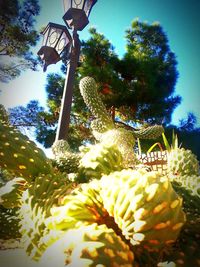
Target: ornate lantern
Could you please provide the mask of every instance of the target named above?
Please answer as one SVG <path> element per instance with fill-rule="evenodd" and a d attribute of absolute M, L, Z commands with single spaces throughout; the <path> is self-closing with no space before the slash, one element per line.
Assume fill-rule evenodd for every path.
<path fill-rule="evenodd" d="M 84 29 L 85 27 L 89 22 L 88 18 L 90 14 L 92 8 L 97 1 L 98 0 L 63 0 L 64 6 L 65 16 L 64 14 L 63 18 L 68 28 L 78 30 L 80 31 Z"/>
<path fill-rule="evenodd" d="M 42 32 L 43 36 L 43 41 L 41 49 L 37 53 L 41 58 L 44 62 L 44 66 L 43 71 L 46 71 L 48 65 L 52 64 L 56 64 L 60 59 L 61 61 L 61 56 L 64 50 L 68 49 L 69 51 L 72 42 L 72 38 L 70 34 L 65 26 L 53 23 L 50 22 L 47 26 Z"/>

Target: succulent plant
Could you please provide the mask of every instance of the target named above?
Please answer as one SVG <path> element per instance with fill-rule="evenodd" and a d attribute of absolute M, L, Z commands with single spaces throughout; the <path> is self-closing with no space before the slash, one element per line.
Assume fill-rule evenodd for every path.
<path fill-rule="evenodd" d="M 103 143 L 99 143 L 97 144 L 88 146 L 88 151 L 84 154 L 80 160 L 79 167 L 79 169 L 77 177 L 77 181 L 84 181 L 86 182 L 94 178 L 99 179 L 105 174 L 108 174 L 114 171 L 121 170 L 125 167 L 122 155 L 118 148 L 115 144 Z"/>
<path fill-rule="evenodd" d="M 191 196 L 190 191 L 179 185 L 175 182 L 172 182 L 173 186 L 178 194 L 180 194 L 183 198 L 183 209 L 186 214 L 186 222 L 182 228 L 178 238 L 170 250 L 166 250 L 164 257 L 167 261 L 171 260 L 174 262 L 176 267 L 182 266 L 186 267 L 193 266 L 200 266 L 200 236 L 200 198 L 196 196 Z"/>
<path fill-rule="evenodd" d="M 37 177 L 34 182 L 32 182 L 28 189 L 23 192 L 21 201 L 22 203 L 19 209 L 20 227 L 20 232 L 22 236 L 22 242 L 27 253 L 32 259 L 38 260 L 42 253 L 46 248 L 47 244 L 41 242 L 41 240 L 44 236 L 49 234 L 49 230 L 45 227 L 45 220 L 50 214 L 50 210 L 54 205 L 58 205 L 61 198 L 66 195 L 70 192 L 71 185 L 68 181 L 66 177 L 58 173 L 52 175 L 42 175 Z"/>
<path fill-rule="evenodd" d="M 52 151 L 54 155 L 53 164 L 59 171 L 67 173 L 67 174 L 74 173 L 78 172 L 79 163 L 81 156 L 81 154 L 72 152 L 69 145 L 67 141 L 62 139 L 63 140 L 59 140 L 55 141 L 52 147 Z"/>
<path fill-rule="evenodd" d="M 103 206 L 103 204 L 100 194 L 99 196 L 100 186 L 99 180 L 94 180 L 90 182 L 82 184 L 73 190 L 70 194 L 63 198 L 58 207 L 54 207 L 50 210 L 51 216 L 47 218 L 45 222 L 48 228 L 52 230 L 66 230 L 77 227 L 81 224 L 88 224 L 95 223 L 101 221 L 109 215 Z"/>
<path fill-rule="evenodd" d="M 35 177 L 41 173 L 47 173 L 51 172 L 51 165 L 48 159 L 42 150 L 38 148 L 34 142 L 30 140 L 27 136 L 24 135 L 15 128 L 7 123 L 0 120 L 0 133 L 1 131 L 0 140 L 0 167 L 7 170 L 15 176 L 22 177 L 30 181 Z"/>
<path fill-rule="evenodd" d="M 109 228 L 104 224 L 100 225 L 95 223 L 85 226 L 83 225 L 76 229 L 72 229 L 67 231 L 60 239 L 53 244 L 47 249 L 42 257 L 41 262 L 44 266 L 58 266 L 62 267 L 67 266 L 71 267 L 74 266 L 80 267 L 85 266 L 108 266 L 112 267 L 119 266 L 130 267 L 134 266 L 134 254 L 130 251 L 129 247 L 113 230 Z"/>
<path fill-rule="evenodd" d="M 191 150 L 182 148 L 175 148 L 171 150 L 168 155 L 168 159 L 167 168 L 169 173 L 180 176 L 183 176 L 188 175 L 186 176 L 198 175 L 199 173 L 199 163 L 197 159 L 196 155 L 193 154 Z"/>
<path fill-rule="evenodd" d="M 187 267 L 192 266 L 196 266 L 196 267 L 200 266 L 200 245 L 199 247 L 200 241 L 200 217 L 198 217 L 192 220 L 188 220 L 181 231 L 180 235 L 177 241 L 172 250 L 167 256 L 169 256 L 167 258 L 175 262 L 175 263 L 177 267 L 182 266 Z"/>
<path fill-rule="evenodd" d="M 93 123 L 93 129 L 91 129 L 95 132 L 96 131 L 102 133 L 106 131 L 114 128 L 114 124 L 111 117 L 109 115 L 97 91 L 97 85 L 94 79 L 89 77 L 86 77 L 80 80 L 80 91 L 83 98 L 86 104 L 95 118 L 97 119 L 96 123 Z"/>
<path fill-rule="evenodd" d="M 5 108 L 1 103 L 0 106 L 0 121 L 3 121 L 5 123 L 9 123 L 9 117 L 7 112 Z"/>
<path fill-rule="evenodd" d="M 1 224 L 0 231 L 0 239 L 7 240 L 7 239 L 11 239 L 20 238 L 21 236 L 19 229 L 19 224 L 20 220 L 18 217 L 18 208 L 14 208 L 10 209 L 4 208 L 1 204 L 0 207 L 0 226 Z"/>
<path fill-rule="evenodd" d="M 4 186 L 0 187 L 0 205 L 4 206 L 3 207 L 8 209 L 16 207 L 20 207 L 21 203 L 21 198 L 23 191 L 25 191 L 27 184 L 26 180 L 23 178 L 15 178 L 10 181 L 7 182 Z"/>
<path fill-rule="evenodd" d="M 169 176 L 171 180 L 176 182 L 183 187 L 190 191 L 190 195 L 198 196 L 200 199 L 200 175 L 169 175 Z"/>
<path fill-rule="evenodd" d="M 175 242 L 179 234 L 181 228 L 185 222 L 185 215 L 182 209 L 182 200 L 174 191 L 168 178 L 156 172 L 147 172 L 144 168 L 136 171 L 132 170 L 123 170 L 120 172 L 115 172 L 107 176 L 103 176 L 101 180 L 102 187 L 101 194 L 104 204 L 110 215 L 114 217 L 115 221 L 121 230 L 123 235 L 134 245 L 142 245 L 147 248 L 161 248 L 166 245 Z"/>
<path fill-rule="evenodd" d="M 178 136 L 174 134 L 174 131 L 172 137 L 172 142 L 171 146 L 170 146 L 166 137 L 164 133 L 162 133 L 163 138 L 165 145 L 166 148 L 168 152 L 167 167 L 167 172 L 171 175 L 176 175 L 180 177 L 185 175 L 190 176 L 195 175 L 199 175 L 199 170 L 200 172 L 199 166 L 199 162 L 195 154 L 193 154 L 191 150 L 183 148 L 184 147 L 181 148 L 178 143 Z"/>
<path fill-rule="evenodd" d="M 105 107 L 97 91 L 97 85 L 94 79 L 90 77 L 86 77 L 80 80 L 80 91 L 86 104 L 90 110 L 95 119 L 91 124 L 92 131 L 95 138 L 99 141 L 105 144 L 113 144 L 117 145 L 122 155 L 124 162 L 125 167 L 134 167 L 139 163 L 134 153 L 135 138 L 153 138 L 157 137 L 162 134 L 163 130 L 163 126 L 156 126 L 158 125 L 143 128 L 136 131 L 131 131 L 121 127 L 122 128 L 116 127 L 110 116 L 107 112 Z"/>
<path fill-rule="evenodd" d="M 99 143 L 81 148 L 79 153 L 72 152 L 66 140 L 60 140 L 53 144 L 54 163 L 57 168 L 53 168 L 51 162 L 35 144 L 9 124 L 6 114 L 0 105 L 0 130 L 4 133 L 0 137 L 0 169 L 9 173 L 14 179 L 0 186 L 0 222 L 3 227 L 0 232 L 2 238 L 18 237 L 22 235 L 21 240 L 28 255 L 35 260 L 39 260 L 43 266 L 77 266 L 131 266 L 153 267 L 160 266 L 200 266 L 199 251 L 199 234 L 200 206 L 199 189 L 199 167 L 198 162 L 194 155 L 186 150 L 178 148 L 177 141 L 173 141 L 174 147 L 169 151 L 168 174 L 164 175 L 158 172 L 150 171 L 139 164 L 133 149 L 136 138 L 145 139 L 154 139 L 163 134 L 163 127 L 158 125 L 144 127 L 136 129 L 130 131 L 114 122 L 106 110 L 97 91 L 97 86 L 93 78 L 86 77 L 80 81 L 80 90 L 86 104 L 95 118 L 91 124 L 93 134 Z M 75 183 L 70 182 L 70 174 L 73 174 Z"/>

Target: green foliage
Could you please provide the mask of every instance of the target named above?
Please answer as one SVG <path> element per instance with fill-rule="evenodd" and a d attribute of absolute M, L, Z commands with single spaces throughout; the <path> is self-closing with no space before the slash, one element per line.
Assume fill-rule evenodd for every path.
<path fill-rule="evenodd" d="M 21 71 L 29 68 L 35 70 L 38 63 L 37 60 L 30 51 L 31 47 L 36 45 L 39 36 L 34 28 L 35 20 L 35 16 L 39 15 L 40 9 L 39 5 L 37 0 L 20 1 L 16 0 L 10 0 L 8 1 L 1 1 L 0 18 L 0 56 L 2 59 L 0 66 L 0 81 L 6 82 L 20 75 Z"/>
<path fill-rule="evenodd" d="M 135 81 L 132 86 L 132 90 L 134 91 L 135 101 L 134 103 L 137 104 L 138 113 L 139 117 L 145 120 L 157 121 L 165 118 L 165 123 L 169 123 L 171 119 L 171 115 L 174 109 L 180 102 L 180 96 L 173 96 L 177 77 L 176 61 L 175 56 L 170 50 L 167 37 L 162 28 L 159 24 L 155 23 L 151 25 L 135 20 L 132 23 L 131 28 L 126 31 L 127 45 L 127 51 L 122 61 L 126 62 L 127 57 L 129 62 L 133 58 L 136 66 L 134 76 L 129 76 L 128 81 Z"/>
<path fill-rule="evenodd" d="M 72 148 L 77 151 L 79 146 L 87 142 L 95 142 L 89 127 L 92 117 L 81 96 L 79 88 L 79 82 L 82 77 L 91 76 L 96 80 L 99 97 L 103 102 L 108 113 L 111 113 L 113 120 L 116 118 L 130 125 L 135 125 L 136 121 L 142 123 L 147 122 L 151 124 L 160 124 L 165 117 L 164 124 L 170 122 L 172 113 L 175 108 L 180 102 L 180 96 L 174 96 L 174 92 L 177 76 L 176 61 L 175 56 L 170 50 L 167 37 L 160 25 L 154 24 L 150 25 L 139 21 L 135 21 L 126 33 L 127 50 L 121 60 L 115 52 L 113 46 L 105 36 L 99 33 L 94 28 L 90 29 L 90 38 L 86 41 L 82 41 L 80 63 L 76 75 L 73 91 L 73 101 L 71 115 L 71 120 L 68 140 Z M 37 127 L 35 127 L 37 141 L 41 142 L 45 147 L 50 147 L 55 139 L 56 126 L 60 109 L 60 105 L 64 84 L 64 78 L 58 74 L 50 74 L 47 78 L 47 82 L 46 89 L 48 98 L 47 103 L 49 110 L 44 112 L 41 118 L 41 123 L 37 122 Z"/>
<path fill-rule="evenodd" d="M 18 107 L 11 108 L 8 110 L 9 120 L 10 124 L 21 130 L 25 129 L 23 128 L 30 129 L 33 127 L 37 127 L 39 123 L 40 124 L 44 124 L 45 122 L 43 114 L 44 112 L 44 108 L 40 106 L 39 102 L 36 100 L 31 100 L 25 107 L 23 106 L 16 106 Z"/>

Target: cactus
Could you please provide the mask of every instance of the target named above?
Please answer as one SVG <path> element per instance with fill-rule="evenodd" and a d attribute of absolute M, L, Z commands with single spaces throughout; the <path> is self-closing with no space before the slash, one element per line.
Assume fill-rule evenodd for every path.
<path fill-rule="evenodd" d="M 52 151 L 54 155 L 54 159 L 52 163 L 55 167 L 56 166 L 59 171 L 67 173 L 67 174 L 74 173 L 78 172 L 79 163 L 81 156 L 81 154 L 79 153 L 74 153 L 72 152 L 68 143 L 66 140 L 59 140 L 55 142 L 54 143 L 52 147 Z"/>
<path fill-rule="evenodd" d="M 0 188 L 0 205 L 1 205 L 5 208 L 10 209 L 16 207 L 20 207 L 21 203 L 21 198 L 23 191 L 25 191 L 27 184 L 26 180 L 23 178 L 15 178 L 13 179 Z"/>
<path fill-rule="evenodd" d="M 84 77 L 86 78 L 81 79 L 80 84 L 80 91 L 83 98 L 86 104 L 90 110 L 91 112 L 95 117 L 95 118 L 100 120 L 101 122 L 101 127 L 97 122 L 96 126 L 98 125 L 102 130 L 102 126 L 105 130 L 109 130 L 114 128 L 114 124 L 111 117 L 109 116 L 105 107 L 97 91 L 97 87 L 96 83 L 94 79 L 89 77 Z"/>
<path fill-rule="evenodd" d="M 111 118 L 97 93 L 97 88 L 94 79 L 87 77 L 80 81 L 80 90 L 86 104 L 95 118 L 91 124 L 93 134 L 99 143 L 85 147 L 81 147 L 79 153 L 72 152 L 66 140 L 60 140 L 52 146 L 55 168 L 53 169 L 51 163 L 40 149 L 26 137 L 9 124 L 5 110 L 0 108 L 0 129 L 3 133 L 0 137 L 0 159 L 1 177 L 5 176 L 3 172 L 8 172 L 14 178 L 7 183 L 2 179 L 3 184 L 0 189 L 0 222 L 2 226 L 0 233 L 2 238 L 18 237 L 22 236 L 22 242 L 27 253 L 30 257 L 36 260 L 40 259 L 44 266 L 140 266 L 188 266 L 192 265 L 199 266 L 199 220 L 200 216 L 199 179 L 199 166 L 196 158 L 183 149 L 178 151 L 178 147 L 174 148 L 168 166 L 169 171 L 167 176 L 146 169 L 139 165 L 133 150 L 136 138 L 145 139 L 158 137 L 163 131 L 163 127 L 158 125 L 144 127 L 131 130 L 121 127 L 114 123 Z M 178 162 L 172 163 L 175 150 Z M 71 183 L 69 177 L 73 173 L 75 183 Z"/>
<path fill-rule="evenodd" d="M 101 140 L 102 143 L 105 144 L 115 144 L 118 148 L 122 155 L 124 163 L 124 165 L 126 168 L 131 167 L 135 167 L 135 165 L 139 163 L 135 155 L 133 148 L 135 144 L 135 139 L 131 132 L 127 130 L 122 128 L 120 128 L 116 129 L 110 130 L 103 134 Z"/>
<path fill-rule="evenodd" d="M 130 267 L 134 266 L 134 256 L 127 245 L 122 240 L 112 229 L 109 229 L 105 224 L 99 225 L 95 223 L 87 226 L 81 226 L 77 229 L 68 230 L 65 235 L 48 248 L 42 257 L 41 262 L 44 266 L 58 266 L 62 267 L 67 266 L 92 266 L 107 266 L 111 267 L 118 266 L 125 266 Z"/>
<path fill-rule="evenodd" d="M 170 251 L 166 251 L 164 256 L 166 260 L 171 260 L 176 264 L 174 265 L 178 267 L 185 266 L 183 267 L 196 266 L 200 266 L 200 246 L 199 248 L 200 240 L 200 234 L 199 236 L 200 228 L 200 217 L 197 217 L 193 219 L 188 219 L 186 223 L 182 229 L 176 243 L 174 245 Z"/>
<path fill-rule="evenodd" d="M 172 185 L 177 194 L 181 196 L 183 200 L 183 209 L 186 215 L 186 222 L 182 228 L 180 232 L 179 237 L 170 249 L 171 250 L 165 250 L 164 257 L 165 261 L 173 261 L 175 265 L 173 265 L 179 267 L 183 266 L 185 267 L 194 266 L 200 266 L 200 247 L 199 249 L 200 237 L 199 233 L 200 231 L 200 198 L 195 195 L 191 195 L 191 191 L 186 188 L 182 186 L 176 181 L 171 181 Z"/>
<path fill-rule="evenodd" d="M 108 215 L 108 214 L 104 207 L 103 208 L 102 200 L 99 194 L 100 189 L 100 185 L 98 180 L 94 180 L 89 183 L 81 184 L 78 188 L 71 192 L 71 194 L 63 198 L 59 206 L 51 209 L 51 216 L 47 218 L 45 222 L 48 228 L 52 230 L 67 230 L 71 228 L 79 226 L 81 224 L 89 224 L 98 222 Z"/>
<path fill-rule="evenodd" d="M 20 238 L 21 236 L 19 229 L 19 224 L 20 220 L 18 217 L 18 208 L 7 209 L 0 205 L 0 226 L 1 224 L 0 231 L 0 239 L 4 239 L 5 240 L 9 239 Z"/>
<path fill-rule="evenodd" d="M 200 175 L 169 175 L 169 176 L 171 180 L 172 181 L 176 182 L 181 186 L 190 191 L 190 196 L 196 196 L 200 198 Z"/>
<path fill-rule="evenodd" d="M 0 121 L 4 122 L 5 123 L 9 123 L 9 117 L 7 112 L 5 108 L 1 103 L 0 106 Z"/>
<path fill-rule="evenodd" d="M 159 137 L 163 132 L 164 134 L 164 128 L 160 125 L 152 125 L 154 126 L 149 126 L 143 127 L 140 129 L 135 129 L 133 132 L 133 134 L 135 138 L 148 139 L 155 139 Z"/>
<path fill-rule="evenodd" d="M 143 169 L 137 171 L 129 170 L 124 170 L 102 177 L 101 181 L 102 187 L 101 194 L 104 204 L 110 215 L 114 217 L 115 221 L 118 225 L 126 239 L 130 240 L 131 244 L 136 245 L 142 245 L 146 248 L 155 248 L 155 250 L 161 248 L 170 243 L 175 242 L 179 234 L 181 228 L 185 222 L 185 215 L 182 209 L 182 200 L 174 191 L 168 178 L 156 172 L 148 172 Z"/>
<path fill-rule="evenodd" d="M 84 154 L 80 160 L 79 168 L 79 172 L 77 176 L 76 181 L 84 181 L 86 182 L 94 178 L 99 179 L 105 174 L 108 174 L 114 171 L 121 170 L 124 168 L 123 159 L 121 154 L 117 146 L 113 144 L 109 144 L 99 143 L 100 144 L 91 145 L 88 147 L 88 151 Z"/>
<path fill-rule="evenodd" d="M 167 169 L 169 175 L 175 175 L 182 176 L 186 175 L 190 176 L 195 175 L 199 175 L 199 170 L 200 172 L 199 166 L 199 162 L 195 154 L 193 154 L 191 150 L 183 148 L 180 147 L 178 143 L 178 136 L 173 133 L 172 138 L 172 142 L 171 146 L 170 146 L 166 137 L 164 133 L 162 133 L 163 138 L 165 146 L 168 152 Z"/>
<path fill-rule="evenodd" d="M 175 181 L 173 181 L 171 182 L 174 189 L 177 193 L 183 200 L 183 208 L 186 213 L 187 213 L 187 217 L 191 217 L 191 219 L 193 219 L 196 217 L 194 216 L 199 217 L 200 215 L 200 198 L 196 195 L 192 195 L 190 189 L 186 188 L 179 183 Z"/>
<path fill-rule="evenodd" d="M 60 171 L 68 173 L 76 173 L 74 180 L 77 182 L 86 182 L 94 178 L 100 179 L 103 174 L 108 174 L 113 171 L 120 170 L 124 168 L 123 159 L 121 154 L 118 148 L 115 144 L 109 144 L 109 141 L 107 144 L 101 143 L 96 144 L 85 147 L 80 147 L 80 153 L 72 153 L 66 140 L 60 140 L 53 144 L 52 148 L 55 158 L 54 164 Z"/>
<path fill-rule="evenodd" d="M 38 260 L 42 253 L 46 248 L 47 244 L 40 242 L 44 235 L 48 235 L 49 231 L 45 225 L 45 220 L 50 214 L 50 210 L 53 205 L 59 205 L 59 199 L 68 194 L 71 190 L 71 185 L 68 181 L 63 175 L 56 174 L 54 175 L 46 175 L 38 176 L 28 189 L 23 192 L 21 201 L 23 201 L 19 210 L 20 226 L 20 232 L 22 235 L 22 242 L 27 253 L 32 259 Z"/>
<path fill-rule="evenodd" d="M 80 91 L 86 104 L 90 110 L 93 116 L 95 116 L 95 120 L 91 123 L 91 127 L 93 132 L 94 137 L 99 141 L 105 144 L 113 144 L 117 145 L 123 157 L 124 161 L 124 165 L 127 167 L 135 167 L 138 162 L 133 150 L 135 143 L 135 138 L 154 138 L 160 135 L 163 131 L 163 126 L 157 126 L 149 127 L 135 131 L 130 131 L 123 128 L 117 128 L 111 118 L 107 112 L 105 107 L 97 91 L 97 87 L 96 83 L 94 79 L 90 77 L 84 77 L 80 82 Z"/>
<path fill-rule="evenodd" d="M 181 176 L 188 175 L 188 176 L 197 175 L 199 174 L 199 163 L 197 159 L 196 155 L 193 154 L 192 151 L 187 149 L 187 150 L 183 148 L 174 148 L 176 149 L 172 149 L 168 155 L 168 162 L 167 164 L 168 172 L 172 174 Z"/>
<path fill-rule="evenodd" d="M 49 173 L 52 167 L 48 160 L 43 151 L 36 146 L 34 142 L 29 140 L 29 138 L 21 133 L 16 129 L 8 124 L 4 122 L 0 121 L 0 132 L 2 133 L 0 136 L 0 167 L 7 170 L 15 176 L 20 176 L 30 181 L 34 179 L 38 174 L 43 173 Z"/>

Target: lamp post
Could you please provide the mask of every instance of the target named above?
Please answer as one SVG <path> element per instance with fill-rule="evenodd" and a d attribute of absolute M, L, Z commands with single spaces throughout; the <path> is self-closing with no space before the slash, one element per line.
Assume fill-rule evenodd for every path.
<path fill-rule="evenodd" d="M 58 46 L 55 45 L 57 41 L 51 42 L 52 31 L 49 30 L 47 26 L 43 33 L 44 37 L 43 44 L 42 48 L 37 52 L 45 62 L 44 71 L 45 71 L 48 65 L 57 63 L 61 59 L 64 48 L 70 50 L 69 56 L 69 60 L 63 94 L 62 99 L 61 106 L 56 135 L 55 141 L 62 139 L 67 139 L 69 125 L 70 119 L 70 114 L 72 101 L 73 91 L 73 86 L 75 75 L 76 68 L 78 63 L 80 52 L 80 42 L 79 37 L 77 31 L 81 31 L 86 27 L 89 22 L 88 18 L 90 14 L 92 8 L 97 1 L 98 0 L 63 0 L 65 15 L 64 13 L 63 19 L 68 28 L 72 30 L 72 34 L 67 33 L 67 27 L 56 24 L 58 28 L 63 30 L 62 35 L 65 34 L 65 42 L 63 40 L 63 44 L 65 43 L 65 48 L 62 47 L 62 51 L 58 51 Z M 49 28 L 54 25 L 51 22 Z M 61 30 L 59 33 L 61 34 Z"/>

